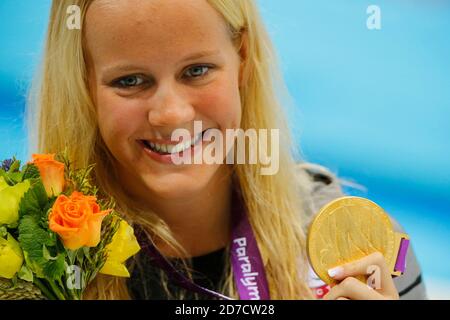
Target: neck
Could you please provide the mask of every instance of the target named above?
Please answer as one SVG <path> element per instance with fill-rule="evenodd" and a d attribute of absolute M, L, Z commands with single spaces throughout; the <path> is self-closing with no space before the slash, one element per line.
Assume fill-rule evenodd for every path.
<path fill-rule="evenodd" d="M 185 250 L 185 254 L 181 254 L 163 241 L 154 240 L 162 254 L 168 257 L 178 257 L 183 258 L 199 256 L 215 251 L 226 246 L 230 240 L 231 216 L 231 201 L 232 185 L 231 176 L 226 166 L 223 166 L 224 170 L 218 170 L 213 178 L 202 191 L 182 199 L 174 199 L 170 201 L 159 199 L 151 199 L 152 209 L 155 212 L 162 218 L 169 227 L 175 239 Z"/>

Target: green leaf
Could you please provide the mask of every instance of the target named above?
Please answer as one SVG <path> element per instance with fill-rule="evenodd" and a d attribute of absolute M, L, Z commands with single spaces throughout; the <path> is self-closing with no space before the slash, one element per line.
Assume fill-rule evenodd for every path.
<path fill-rule="evenodd" d="M 22 182 L 23 182 L 23 173 L 19 172 L 12 172 L 7 174 L 10 180 L 11 181 L 15 184 L 14 185 L 19 183 Z"/>
<path fill-rule="evenodd" d="M 31 215 L 39 217 L 41 216 L 41 208 L 33 190 L 34 188 L 35 187 L 31 187 L 24 195 L 19 205 L 19 219 L 24 216 L 31 216 Z"/>
<path fill-rule="evenodd" d="M 25 260 L 28 266 L 34 272 L 40 277 L 43 277 L 43 269 L 48 261 L 44 256 L 44 246 L 55 246 L 56 242 L 49 232 L 39 226 L 39 217 L 33 215 L 26 215 L 20 220 L 19 227 L 19 242 L 24 253 Z"/>
<path fill-rule="evenodd" d="M 24 264 L 21 268 L 18 273 L 18 278 L 29 282 L 33 282 L 33 274 L 31 270 Z"/>
<path fill-rule="evenodd" d="M 7 227 L 10 229 L 17 229 L 18 225 L 18 221 L 15 222 L 7 225 Z"/>
<path fill-rule="evenodd" d="M 4 177 L 5 182 L 10 186 L 14 186 L 15 184 L 15 182 L 11 179 L 9 174 L 6 172 L 2 170 L 0 170 L 0 177 Z"/>
<path fill-rule="evenodd" d="M 64 273 L 65 251 L 58 250 L 58 239 L 55 233 L 48 229 L 48 219 L 47 214 L 53 203 L 54 199 L 49 200 L 43 185 L 41 179 L 29 178 L 33 180 L 32 186 L 28 192 L 23 197 L 19 207 L 19 242 L 23 250 L 27 268 L 36 274 L 37 277 L 44 278 L 51 281 L 60 279 Z M 30 166 L 28 170 L 30 178 L 33 174 L 34 169 Z"/>
<path fill-rule="evenodd" d="M 43 272 L 46 278 L 52 280 L 59 280 L 65 272 L 65 253 L 61 253 L 57 255 L 57 257 L 50 260 L 46 263 L 44 267 Z"/>
<path fill-rule="evenodd" d="M 46 191 L 41 179 L 40 178 L 32 188 L 34 194 L 40 207 L 41 208 L 42 208 L 44 213 L 46 213 L 45 209 L 49 201 L 47 195 Z"/>
<path fill-rule="evenodd" d="M 88 247 L 83 247 L 81 248 L 85 258 L 90 262 L 88 263 L 93 263 L 93 261 L 90 254 L 90 248 Z"/>
<path fill-rule="evenodd" d="M 68 261 L 70 265 L 74 265 L 78 254 L 81 250 L 77 249 L 78 250 L 74 250 L 66 249 L 66 250 Z"/>
<path fill-rule="evenodd" d="M 25 215 L 35 215 L 41 217 L 46 213 L 46 209 L 48 205 L 48 200 L 46 192 L 41 180 L 39 179 L 34 179 L 30 188 L 24 195 L 20 203 L 19 208 L 19 217 L 23 217 Z"/>
<path fill-rule="evenodd" d="M 24 170 L 22 179 L 24 180 L 29 179 L 35 179 L 40 178 L 40 173 L 38 168 L 33 164 L 28 164 L 24 167 L 23 171 Z"/>
<path fill-rule="evenodd" d="M 78 262 L 82 265 L 82 264 L 84 260 L 84 250 L 78 250 L 76 258 L 77 258 Z"/>
<path fill-rule="evenodd" d="M 15 156 L 14 158 L 13 156 L 13 162 L 10 167 L 8 171 L 8 173 L 11 173 L 16 172 L 20 170 L 20 164 L 21 164 L 20 160 L 16 160 Z"/>
<path fill-rule="evenodd" d="M 43 255 L 44 259 L 49 260 L 56 260 L 57 258 L 56 256 L 54 257 L 53 258 L 51 254 L 45 245 L 43 247 Z"/>
<path fill-rule="evenodd" d="M 7 228 L 5 226 L 1 226 L 0 229 L 0 237 L 4 238 L 6 237 L 8 232 L 7 233 Z"/>

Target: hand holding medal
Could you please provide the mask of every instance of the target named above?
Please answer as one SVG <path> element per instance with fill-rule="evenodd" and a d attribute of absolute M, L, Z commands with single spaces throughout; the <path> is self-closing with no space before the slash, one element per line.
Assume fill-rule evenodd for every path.
<path fill-rule="evenodd" d="M 398 276 L 404 273 L 405 269 L 406 254 L 409 243 L 408 235 L 396 233 L 388 216 L 380 207 L 370 200 L 358 197 L 342 197 L 331 202 L 323 207 L 316 216 L 310 227 L 307 246 L 311 266 L 319 277 L 333 288 L 323 299 L 398 299 L 398 293 L 391 276 Z"/>

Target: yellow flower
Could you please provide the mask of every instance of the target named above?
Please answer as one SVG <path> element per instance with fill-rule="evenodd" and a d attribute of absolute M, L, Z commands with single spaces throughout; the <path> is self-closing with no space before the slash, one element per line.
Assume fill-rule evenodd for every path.
<path fill-rule="evenodd" d="M 22 197 L 28 190 L 30 186 L 30 181 L 26 180 L 13 186 L 9 186 L 6 182 L 3 176 L 0 179 L 0 225 L 5 224 L 11 224 L 16 223 L 18 219 L 19 205 Z"/>
<path fill-rule="evenodd" d="M 13 278 L 15 274 L 19 271 L 22 265 L 23 261 L 23 256 L 22 251 L 18 242 L 8 233 L 6 239 L 0 237 L 0 277 L 9 279 Z"/>
<path fill-rule="evenodd" d="M 100 273 L 110 275 L 124 277 L 131 277 L 124 263 L 129 258 L 137 253 L 141 249 L 134 235 L 133 229 L 125 220 L 121 220 L 118 230 L 115 233 L 111 242 L 107 247 L 108 253 L 108 257 L 104 265 L 100 271 Z"/>

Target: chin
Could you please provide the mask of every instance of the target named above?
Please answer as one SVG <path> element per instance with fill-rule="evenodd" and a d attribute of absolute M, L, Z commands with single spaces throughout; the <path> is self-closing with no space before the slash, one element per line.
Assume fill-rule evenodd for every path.
<path fill-rule="evenodd" d="M 155 174 L 145 177 L 144 181 L 148 189 L 151 190 L 154 195 L 160 198 L 169 200 L 172 199 L 181 199 L 190 197 L 202 192 L 207 191 L 208 185 L 218 168 L 217 166 L 203 165 L 191 165 L 191 168 L 178 172 L 170 173 L 166 172 L 163 174 Z"/>

